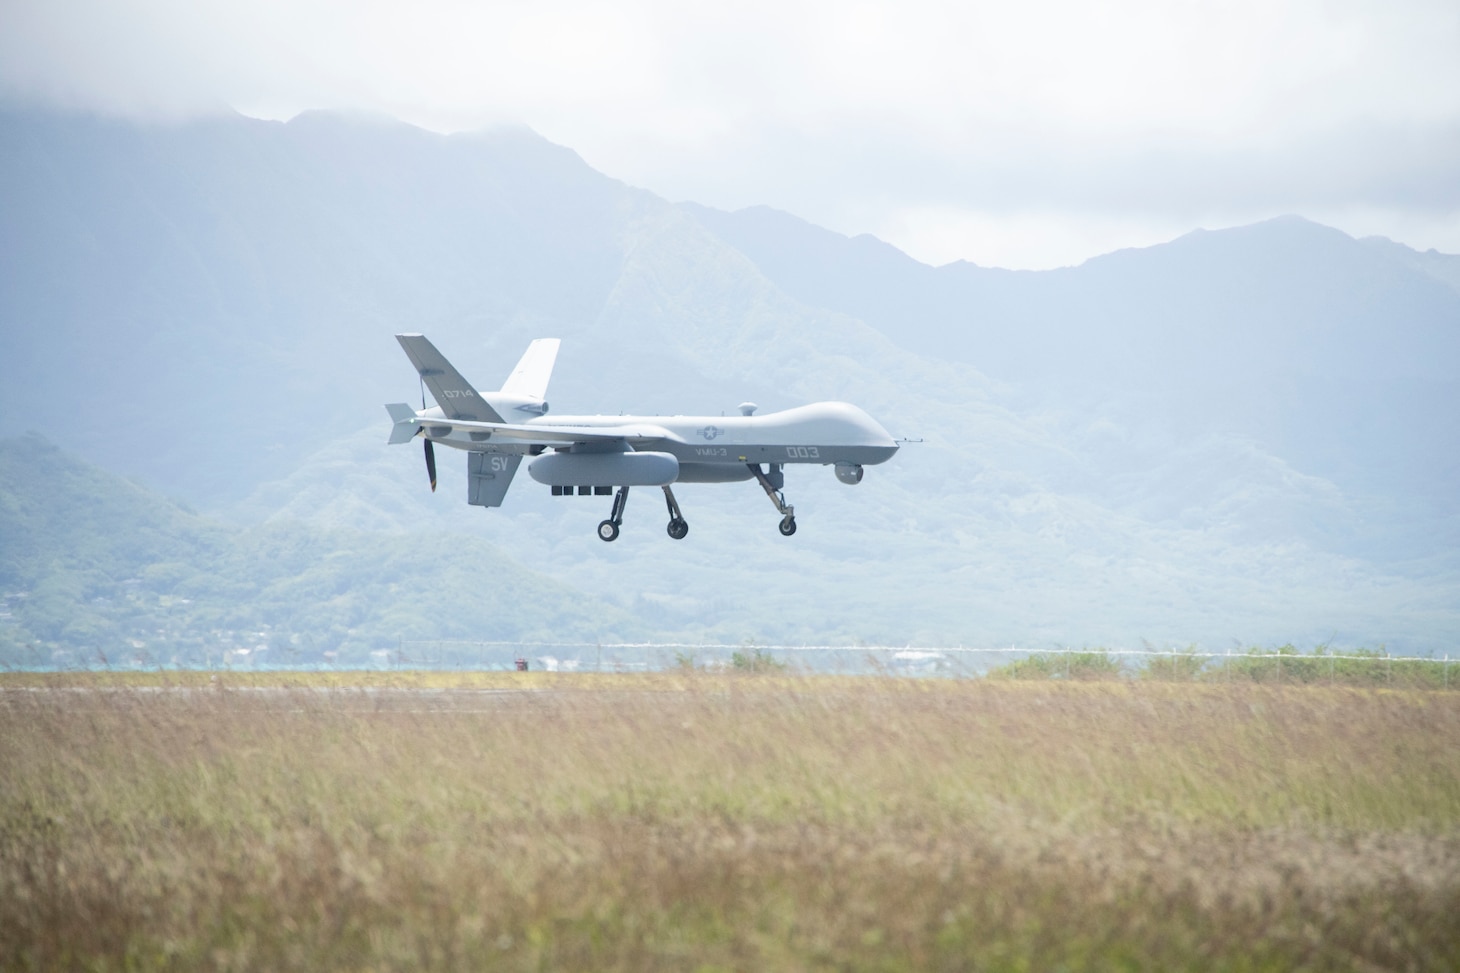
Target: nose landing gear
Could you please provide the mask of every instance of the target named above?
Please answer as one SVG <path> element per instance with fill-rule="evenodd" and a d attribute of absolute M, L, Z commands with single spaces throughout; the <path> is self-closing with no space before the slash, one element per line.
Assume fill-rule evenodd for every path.
<path fill-rule="evenodd" d="M 792 536 L 796 530 L 796 524 L 794 516 L 794 507 L 786 503 L 782 489 L 784 482 L 784 476 L 780 464 L 769 464 L 769 472 L 763 471 L 759 464 L 746 464 L 752 473 L 777 509 L 783 516 L 778 528 L 782 536 Z"/>

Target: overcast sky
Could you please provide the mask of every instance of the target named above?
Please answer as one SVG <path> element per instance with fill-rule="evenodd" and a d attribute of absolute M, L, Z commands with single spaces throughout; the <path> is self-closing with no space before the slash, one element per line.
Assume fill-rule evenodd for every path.
<path fill-rule="evenodd" d="M 1294 212 L 1360 235 L 1380 234 L 1423 249 L 1460 253 L 1460 3 L 1455 0 L 1262 0 L 1239 2 L 1026 0 L 1000 3 L 622 0 L 616 3 L 321 0 L 0 0 L 0 89 L 9 102 L 35 100 L 133 115 L 174 118 L 228 106 L 251 115 L 283 119 L 309 108 L 371 109 L 443 132 L 517 121 L 579 152 L 595 169 L 666 196 L 726 208 L 770 204 L 846 234 L 872 232 L 931 264 L 966 258 L 985 265 L 1038 268 L 1070 264 L 1120 247 L 1160 242 L 1202 225 L 1211 229 Z"/>

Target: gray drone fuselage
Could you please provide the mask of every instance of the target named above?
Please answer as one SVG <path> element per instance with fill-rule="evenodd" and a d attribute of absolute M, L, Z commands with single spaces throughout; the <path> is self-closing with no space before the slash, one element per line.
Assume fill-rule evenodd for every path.
<path fill-rule="evenodd" d="M 513 425 L 510 434 L 450 426 L 439 408 L 418 413 L 424 433 L 437 444 L 470 451 L 498 451 L 527 455 L 536 451 L 534 446 L 551 446 L 555 453 L 540 456 L 529 465 L 529 474 L 540 483 L 559 486 L 606 485 L 658 486 L 667 483 L 720 483 L 753 479 L 750 464 L 813 464 L 852 467 L 880 464 L 895 455 L 899 445 L 875 420 L 855 405 L 839 402 L 820 402 L 763 415 L 646 417 L 642 416 L 541 416 Z M 593 480 L 595 464 L 607 470 L 609 457 L 624 456 L 629 450 L 637 454 L 667 454 L 675 459 L 674 477 L 668 479 L 648 473 L 650 465 L 661 471 L 670 465 L 643 463 L 647 474 L 626 485 L 617 479 Z M 582 458 L 581 462 L 554 464 L 553 460 L 562 455 Z M 591 437 L 578 442 L 562 442 L 580 430 Z M 550 435 L 556 442 L 523 444 Z M 433 429 L 432 418 L 445 421 Z M 632 468 L 632 458 L 623 465 Z"/>

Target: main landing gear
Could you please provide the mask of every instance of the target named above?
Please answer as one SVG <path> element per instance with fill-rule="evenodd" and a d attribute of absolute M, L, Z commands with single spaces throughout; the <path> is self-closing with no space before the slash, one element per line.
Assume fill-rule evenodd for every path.
<path fill-rule="evenodd" d="M 663 489 L 670 518 L 667 527 L 667 532 L 670 537 L 677 540 L 682 539 L 687 535 L 689 528 L 687 522 L 683 517 L 672 491 L 666 484 Z"/>
<path fill-rule="evenodd" d="M 599 523 L 597 530 L 599 538 L 606 542 L 612 542 L 618 538 L 625 508 L 629 489 L 626 485 L 619 488 L 613 502 L 610 518 Z"/>
<path fill-rule="evenodd" d="M 796 531 L 797 527 L 794 515 L 794 507 L 786 503 L 782 489 L 784 485 L 784 475 L 780 464 L 769 464 L 769 472 L 764 472 L 759 464 L 747 464 L 752 473 L 777 509 L 783 516 L 779 524 L 779 531 L 784 536 L 792 536 Z"/>
<path fill-rule="evenodd" d="M 618 539 L 629 488 L 625 486 L 619 489 L 615 497 L 610 518 L 603 521 L 598 525 L 598 535 L 605 543 Z M 670 518 L 667 527 L 667 533 L 672 538 L 678 540 L 687 536 L 689 527 L 669 486 L 665 485 L 663 489 Z"/>

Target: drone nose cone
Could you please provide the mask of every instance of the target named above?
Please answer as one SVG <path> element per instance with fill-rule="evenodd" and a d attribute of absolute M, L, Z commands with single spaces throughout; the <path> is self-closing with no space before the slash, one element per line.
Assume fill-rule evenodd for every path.
<path fill-rule="evenodd" d="M 849 417 L 863 434 L 868 445 L 873 445 L 891 448 L 894 452 L 897 447 L 896 441 L 886 429 L 875 419 L 863 410 L 855 406 L 848 406 Z"/>

